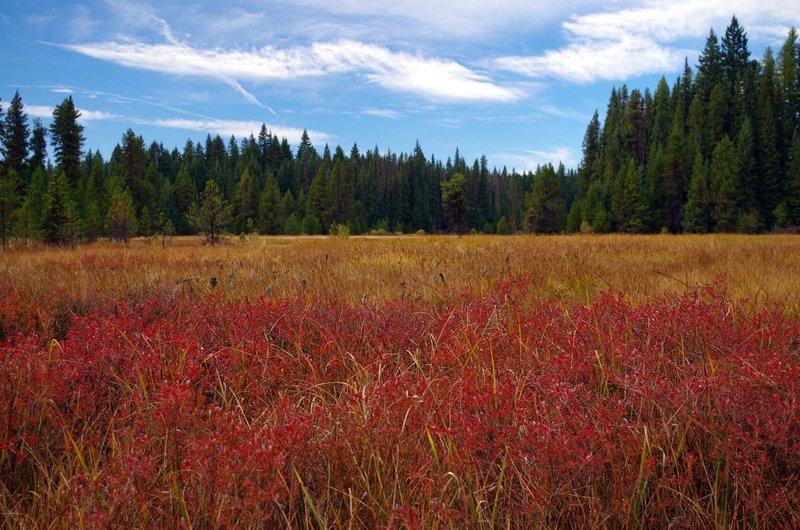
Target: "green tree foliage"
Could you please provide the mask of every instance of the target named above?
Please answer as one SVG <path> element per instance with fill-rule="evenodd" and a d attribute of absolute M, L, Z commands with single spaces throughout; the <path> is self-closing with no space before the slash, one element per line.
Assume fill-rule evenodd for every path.
<path fill-rule="evenodd" d="M 107 232 L 110 238 L 117 241 L 126 242 L 137 233 L 137 221 L 132 197 L 128 191 L 117 191 L 111 194 L 107 217 Z"/>
<path fill-rule="evenodd" d="M 50 178 L 44 200 L 42 227 L 43 240 L 47 245 L 74 245 L 78 237 L 78 220 L 72 196 L 71 187 L 64 169 L 60 167 Z"/>
<path fill-rule="evenodd" d="M 54 150 L 57 165 L 62 169 L 72 189 L 76 189 L 81 179 L 81 158 L 84 139 L 83 132 L 83 126 L 78 123 L 78 119 L 81 115 L 75 106 L 71 96 L 68 96 L 62 103 L 55 107 L 53 114 L 53 120 L 50 126 L 51 140 Z"/>
<path fill-rule="evenodd" d="M 534 182 L 533 189 L 528 199 L 525 220 L 528 230 L 535 233 L 554 233 L 565 229 L 566 223 L 566 203 L 563 197 L 563 193 L 555 171 L 551 165 L 547 165 L 538 174 Z"/>
<path fill-rule="evenodd" d="M 264 234 L 269 234 L 273 235 L 281 232 L 285 219 L 281 210 L 281 197 L 278 182 L 275 176 L 270 173 L 263 191 L 260 197 L 258 213 L 259 225 L 259 231 Z"/>
<path fill-rule="evenodd" d="M 709 231 L 710 225 L 710 198 L 709 193 L 708 178 L 705 166 L 705 162 L 699 148 L 696 151 L 688 192 L 687 202 L 684 206 L 684 213 L 682 222 L 684 231 L 690 233 L 705 233 Z"/>
<path fill-rule="evenodd" d="M 794 135 L 794 141 L 791 148 L 790 153 L 789 169 L 787 177 L 787 191 L 786 195 L 787 223 L 800 228 L 800 133 Z"/>
<path fill-rule="evenodd" d="M 645 227 L 644 219 L 645 207 L 642 195 L 639 174 L 634 160 L 630 159 L 626 168 L 619 173 L 612 200 L 612 212 L 619 232 L 639 233 L 644 231 Z"/>
<path fill-rule="evenodd" d="M 455 173 L 447 180 L 441 183 L 442 202 L 443 208 L 448 218 L 450 229 L 457 233 L 463 232 L 463 224 L 467 211 L 467 201 L 465 192 L 466 178 L 462 173 Z"/>
<path fill-rule="evenodd" d="M 0 173 L 0 237 L 2 249 L 6 251 L 7 241 L 10 237 L 14 221 L 13 215 L 17 204 L 17 198 L 18 178 L 16 170 L 12 168 L 4 169 Z"/>
<path fill-rule="evenodd" d="M 14 170 L 17 176 L 17 188 L 14 192 L 24 193 L 27 180 L 27 168 L 29 144 L 29 132 L 27 118 L 19 91 L 17 91 L 11 101 L 5 115 L 2 138 L 5 156 L 4 167 L 8 170 Z"/>
<path fill-rule="evenodd" d="M 248 219 L 255 223 L 259 218 L 259 195 L 256 181 L 250 172 L 249 168 L 245 168 L 236 186 L 233 198 L 233 208 L 234 216 L 233 231 L 236 233 L 242 233 L 246 231 Z M 270 173 L 270 178 L 274 180 L 274 178 Z"/>
<path fill-rule="evenodd" d="M 711 195 L 713 200 L 712 219 L 715 232 L 732 232 L 736 230 L 739 214 L 738 203 L 738 186 L 737 177 L 739 173 L 735 148 L 729 137 L 725 135 L 713 152 L 711 166 Z"/>
<path fill-rule="evenodd" d="M 208 180 L 199 199 L 199 204 L 192 204 L 189 210 L 188 219 L 197 230 L 205 236 L 205 243 L 214 245 L 219 242 L 222 234 L 232 221 L 232 208 L 224 199 L 218 184 L 213 180 Z"/>
<path fill-rule="evenodd" d="M 31 133 L 29 146 L 30 152 L 29 167 L 31 174 L 38 168 L 45 169 L 47 158 L 47 129 L 44 128 L 39 118 L 33 119 L 33 128 Z"/>

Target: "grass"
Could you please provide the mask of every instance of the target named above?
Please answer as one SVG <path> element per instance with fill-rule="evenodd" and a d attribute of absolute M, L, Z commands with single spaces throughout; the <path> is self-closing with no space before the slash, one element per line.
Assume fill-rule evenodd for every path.
<path fill-rule="evenodd" d="M 126 247 L 99 243 L 69 251 L 35 248 L 0 254 L 0 381 L 0 453 L 0 528 L 264 528 L 621 528 L 666 527 L 771 528 L 800 526 L 800 301 L 800 239 L 788 236 L 416 237 L 372 238 L 261 238 L 204 248 L 196 238 L 180 238 L 166 248 L 137 240 Z"/>
<path fill-rule="evenodd" d="M 202 247 L 197 238 L 177 238 L 170 247 L 135 240 L 126 247 L 101 242 L 74 250 L 37 249 L 0 254 L 0 288 L 19 297 L 18 307 L 37 308 L 34 316 L 46 334 L 57 334 L 66 311 L 79 315 L 98 300 L 199 299 L 213 292 L 227 300 L 251 301 L 260 298 L 336 299 L 351 304 L 366 302 L 377 303 L 403 298 L 434 303 L 446 302 L 459 292 L 484 293 L 494 288 L 499 277 L 529 275 L 532 279 L 530 297 L 537 300 L 559 299 L 568 304 L 586 303 L 607 289 L 625 290 L 632 301 L 685 291 L 688 287 L 724 281 L 729 295 L 760 307 L 766 303 L 781 303 L 789 316 L 800 316 L 800 239 L 793 236 L 610 236 L 418 237 L 358 238 L 259 238 L 213 247 Z M 9 316 L 0 312 L 7 329 Z"/>

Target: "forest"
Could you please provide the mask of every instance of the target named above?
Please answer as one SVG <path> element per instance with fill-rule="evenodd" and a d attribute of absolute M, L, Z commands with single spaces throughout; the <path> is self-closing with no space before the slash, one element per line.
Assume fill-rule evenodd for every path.
<path fill-rule="evenodd" d="M 470 163 L 457 151 L 445 161 L 425 154 L 418 142 L 410 153 L 380 152 L 378 146 L 362 152 L 356 144 L 347 152 L 340 146 L 318 150 L 306 133 L 295 149 L 263 125 L 258 135 L 239 139 L 208 135 L 203 144 L 188 140 L 181 150 L 146 140 L 129 128 L 106 160 L 99 151 L 85 150 L 80 113 L 71 95 L 55 108 L 49 128 L 36 119 L 30 125 L 19 90 L 0 112 L 2 159 L 0 174 L 0 233 L 4 249 L 9 241 L 41 240 L 49 244 L 70 245 L 103 237 L 124 240 L 137 235 L 194 234 L 203 229 L 199 213 L 207 200 L 216 205 L 222 229 L 237 234 L 321 234 L 344 229 L 351 233 L 477 232 L 502 234 L 520 232 L 547 233 L 577 232 L 676 233 L 797 231 L 800 221 L 800 44 L 793 28 L 776 54 L 768 47 L 760 61 L 751 58 L 746 31 L 734 16 L 721 39 L 711 29 L 694 71 L 688 61 L 671 87 L 664 76 L 654 89 L 613 88 L 603 122 L 596 111 L 585 132 L 581 164 L 574 169 L 544 165 L 529 173 L 491 167 L 485 156 Z M 55 159 L 48 157 L 48 141 Z"/>

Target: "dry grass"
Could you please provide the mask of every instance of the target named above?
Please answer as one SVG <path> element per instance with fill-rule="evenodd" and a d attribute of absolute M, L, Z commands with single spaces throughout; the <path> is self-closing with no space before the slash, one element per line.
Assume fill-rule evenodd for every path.
<path fill-rule="evenodd" d="M 413 237 L 360 238 L 258 237 L 243 244 L 234 238 L 226 245 L 205 248 L 197 238 L 178 238 L 169 246 L 138 240 L 126 246 L 101 242 L 71 250 L 42 248 L 12 251 L 0 255 L 0 286 L 11 287 L 20 297 L 21 306 L 37 308 L 37 318 L 45 331 L 64 309 L 77 313 L 101 300 L 138 300 L 152 297 L 197 299 L 215 291 L 226 300 L 253 300 L 259 297 L 308 299 L 333 298 L 352 304 L 407 298 L 429 302 L 442 302 L 465 291 L 480 294 L 492 288 L 500 277 L 528 274 L 532 277 L 531 300 L 540 300 L 555 297 L 567 303 L 588 302 L 607 289 L 626 290 L 633 302 L 722 279 L 731 297 L 760 305 L 776 302 L 784 305 L 787 315 L 800 316 L 800 238 L 792 236 L 609 236 Z"/>

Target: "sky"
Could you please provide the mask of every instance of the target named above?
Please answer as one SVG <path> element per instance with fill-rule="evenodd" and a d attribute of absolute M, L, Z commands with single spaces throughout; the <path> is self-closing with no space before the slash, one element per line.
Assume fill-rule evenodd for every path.
<path fill-rule="evenodd" d="M 759 59 L 767 46 L 779 48 L 791 27 L 800 27 L 800 13 L 795 0 L 564 0 L 555 3 L 530 0 L 250 0 L 216 1 L 91 0 L 85 2 L 5 0 L 0 5 L 0 96 L 5 107 L 18 89 L 29 116 L 49 124 L 53 107 L 70 95 L 81 112 L 87 149 L 98 150 L 107 158 L 129 127 L 150 141 L 182 149 L 187 139 L 203 142 L 208 134 L 240 138 L 258 133 L 262 124 L 295 146 L 305 128 L 316 147 L 342 145 L 347 153 L 354 143 L 363 151 L 376 147 L 382 152 L 411 152 L 418 140 L 426 156 L 446 160 L 458 148 L 468 162 L 485 154 L 491 166 L 528 171 L 543 163 L 578 165 L 585 127 L 596 109 L 603 118 L 612 87 L 653 88 L 663 74 L 672 86 L 687 59 L 693 68 L 711 27 L 721 36 L 734 13 L 748 33 L 751 52 Z"/>

